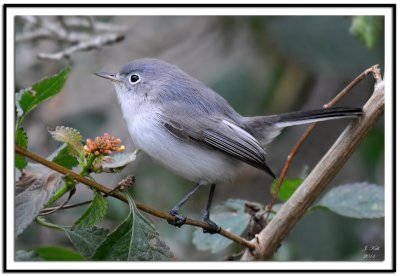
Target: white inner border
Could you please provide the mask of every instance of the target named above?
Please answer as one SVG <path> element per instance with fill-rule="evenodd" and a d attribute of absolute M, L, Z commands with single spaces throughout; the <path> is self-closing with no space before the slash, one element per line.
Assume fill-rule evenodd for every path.
<path fill-rule="evenodd" d="M 392 250 L 392 200 L 392 173 L 393 169 L 392 158 L 393 151 L 392 146 L 392 80 L 393 76 L 392 68 L 393 64 L 392 53 L 392 14 L 390 8 L 287 8 L 179 8 L 116 8 L 112 7 L 102 8 L 93 7 L 89 8 L 66 8 L 7 8 L 6 16 L 7 24 L 7 35 L 6 40 L 7 54 L 6 58 L 7 66 L 7 84 L 6 91 L 7 95 L 6 110 L 8 119 L 6 133 L 6 151 L 7 155 L 6 174 L 7 195 L 7 219 L 6 224 L 8 236 L 6 240 L 7 246 L 6 266 L 8 270 L 41 269 L 113 269 L 117 270 L 136 269 L 228 269 L 232 270 L 245 269 L 249 270 L 270 269 L 343 269 L 352 270 L 390 269 L 393 261 Z M 14 112 L 14 60 L 14 17 L 18 15 L 83 15 L 81 14 L 100 15 L 121 15 L 128 16 L 139 15 L 143 16 L 150 15 L 180 15 L 184 16 L 211 15 L 316 15 L 378 15 L 385 16 L 385 80 L 386 84 L 385 129 L 385 219 L 385 261 L 381 262 L 231 262 L 227 263 L 215 262 L 159 262 L 155 263 L 147 262 L 67 262 L 14 262 L 14 205 L 13 201 L 14 167 L 12 156 L 14 156 L 14 124 L 12 120 Z"/>

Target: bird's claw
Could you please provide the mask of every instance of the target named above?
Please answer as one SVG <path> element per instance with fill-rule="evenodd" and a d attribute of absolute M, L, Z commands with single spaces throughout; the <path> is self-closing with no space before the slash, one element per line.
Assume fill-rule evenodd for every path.
<path fill-rule="evenodd" d="M 210 219 L 208 216 L 204 216 L 202 220 L 208 224 L 211 228 L 209 229 L 203 228 L 203 233 L 207 233 L 212 234 L 219 233 L 221 231 L 221 227 L 216 224 L 216 223 L 211 220 Z"/>
<path fill-rule="evenodd" d="M 175 210 L 171 210 L 169 213 L 174 217 L 174 220 L 168 220 L 168 223 L 172 225 L 177 227 L 181 227 L 186 221 L 186 217 L 181 215 L 176 211 Z"/>

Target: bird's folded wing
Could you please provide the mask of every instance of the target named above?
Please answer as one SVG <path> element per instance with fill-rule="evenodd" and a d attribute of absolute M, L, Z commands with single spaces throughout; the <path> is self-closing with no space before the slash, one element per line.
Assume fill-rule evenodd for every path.
<path fill-rule="evenodd" d="M 203 146 L 215 149 L 265 171 L 275 178 L 275 175 L 267 165 L 265 161 L 265 152 L 257 140 L 249 133 L 234 123 L 224 119 L 218 120 L 199 118 L 195 120 L 175 114 L 174 119 L 168 118 L 163 115 L 159 116 L 162 124 L 171 135 L 181 140 L 195 142 Z"/>

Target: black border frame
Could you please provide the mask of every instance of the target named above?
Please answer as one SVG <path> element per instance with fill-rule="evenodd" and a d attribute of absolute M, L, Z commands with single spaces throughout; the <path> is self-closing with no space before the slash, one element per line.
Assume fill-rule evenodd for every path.
<path fill-rule="evenodd" d="M 37 272 L 42 273 L 67 272 L 89 272 L 104 273 L 115 272 L 119 273 L 124 272 L 140 272 L 151 273 L 160 272 L 169 273 L 206 272 L 242 273 L 279 272 L 305 272 L 309 273 L 332 272 L 372 273 L 375 272 L 396 272 L 396 173 L 396 59 L 396 22 L 397 24 L 396 15 L 397 5 L 392 3 L 390 4 L 219 4 L 118 4 L 86 4 L 3 4 L 2 10 L 3 20 L 3 106 L 3 159 L 3 184 L 3 230 L 3 260 L 2 272 L 5 273 Z M 96 7 L 105 8 L 109 7 L 128 8 L 200 8 L 204 7 L 211 8 L 215 7 L 244 8 L 248 7 L 251 8 L 272 8 L 276 7 L 283 8 L 287 7 L 304 8 L 319 8 L 342 7 L 346 8 L 381 7 L 391 8 L 392 12 L 392 29 L 393 65 L 392 69 L 393 75 L 393 100 L 392 104 L 393 112 L 393 154 L 392 158 L 393 170 L 393 193 L 392 197 L 393 207 L 393 230 L 392 269 L 363 270 L 359 269 L 352 270 L 348 269 L 336 269 L 332 270 L 322 269 L 314 270 L 310 269 L 302 270 L 292 270 L 288 269 L 280 270 L 274 269 L 250 270 L 242 269 L 238 270 L 220 269 L 211 269 L 197 270 L 191 269 L 145 270 L 141 269 L 117 270 L 113 269 L 107 270 L 92 270 L 72 269 L 68 270 L 62 269 L 52 269 L 46 270 L 42 269 L 34 270 L 12 269 L 7 269 L 6 251 L 6 240 L 7 238 L 5 225 L 7 216 L 6 205 L 6 155 L 5 151 L 6 147 L 6 65 L 6 59 L 7 53 L 6 49 L 7 23 L 7 8 L 39 8 L 52 7 L 67 8 L 71 7 L 76 8 L 85 8 Z"/>

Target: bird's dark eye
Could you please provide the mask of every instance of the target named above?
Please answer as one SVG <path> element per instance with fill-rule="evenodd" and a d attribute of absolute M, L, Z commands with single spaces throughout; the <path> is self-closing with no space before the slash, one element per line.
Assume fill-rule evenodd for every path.
<path fill-rule="evenodd" d="M 136 83 L 140 81 L 140 76 L 136 74 L 132 74 L 130 77 L 130 79 L 129 79 L 132 84 Z"/>

